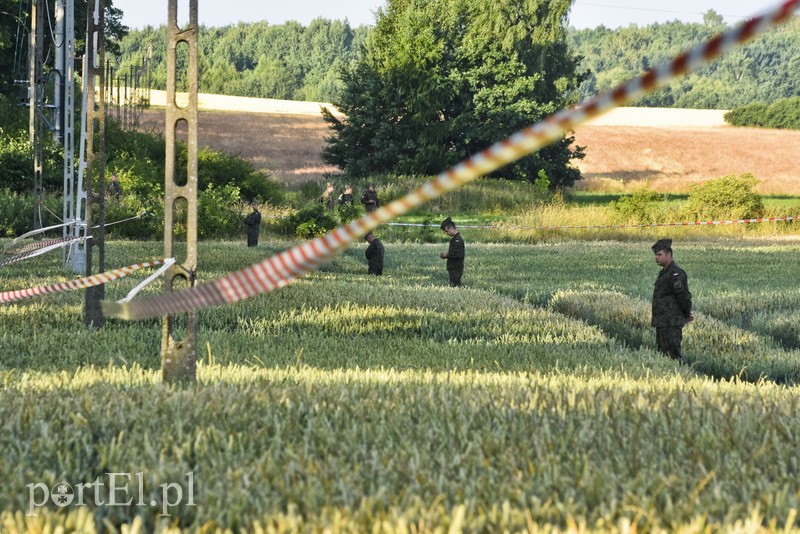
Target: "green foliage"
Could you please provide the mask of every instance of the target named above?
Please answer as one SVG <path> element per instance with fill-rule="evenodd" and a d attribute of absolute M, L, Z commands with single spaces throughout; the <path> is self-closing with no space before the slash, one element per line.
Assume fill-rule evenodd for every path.
<path fill-rule="evenodd" d="M 232 184 L 227 184 L 220 187 L 210 184 L 205 188 L 199 191 L 198 198 L 198 236 L 202 238 L 215 237 L 232 237 L 242 233 L 243 219 L 241 215 L 243 205 L 239 188 Z"/>
<path fill-rule="evenodd" d="M 282 225 L 283 230 L 290 234 L 305 238 L 312 238 L 317 237 L 337 227 L 338 223 L 324 207 L 317 202 L 312 202 L 296 213 L 288 217 Z"/>
<path fill-rule="evenodd" d="M 795 61 L 800 54 L 800 17 L 795 16 L 779 27 L 762 35 L 691 74 L 667 83 L 665 87 L 642 97 L 635 103 L 640 106 L 715 109 L 731 109 L 754 102 L 770 102 L 800 95 L 800 72 Z M 610 89 L 647 70 L 659 65 L 685 50 L 707 40 L 727 27 L 710 11 L 703 24 L 678 22 L 659 23 L 643 26 L 631 25 L 613 30 L 602 26 L 593 29 L 573 30 L 569 32 L 570 47 L 582 58 L 581 69 L 588 70 L 588 76 L 580 88 L 581 98 Z"/>
<path fill-rule="evenodd" d="M 164 233 L 164 209 L 163 198 L 159 196 L 139 196 L 131 194 L 124 194 L 118 198 L 109 197 L 106 201 L 106 221 L 110 223 L 127 220 L 123 223 L 115 224 L 106 229 L 107 235 L 116 239 L 124 238 L 142 240 L 162 238 Z M 120 180 L 124 188 L 127 181 L 121 175 Z M 139 219 L 125 220 L 138 215 Z"/>
<path fill-rule="evenodd" d="M 629 223 L 650 223 L 655 222 L 654 218 L 655 208 L 658 202 L 665 200 L 664 195 L 651 190 L 647 186 L 643 186 L 633 191 L 631 194 L 622 196 L 616 201 L 611 202 L 610 207 L 619 217 L 622 222 Z"/>
<path fill-rule="evenodd" d="M 316 18 L 306 26 L 293 21 L 282 24 L 270 24 L 266 22 L 244 23 L 217 28 L 201 27 L 199 35 L 199 88 L 201 92 L 251 97 L 314 101 L 330 101 L 337 97 L 343 87 L 338 72 L 359 54 L 361 44 L 367 33 L 367 27 L 352 28 L 347 21 Z M 165 25 L 154 28 L 150 27 L 132 32 L 120 42 L 120 53 L 115 61 L 118 72 L 126 72 L 132 66 L 140 64 L 148 48 L 152 48 L 151 75 L 153 88 L 166 89 L 166 38 Z"/>
<path fill-rule="evenodd" d="M 703 220 L 725 218 L 737 219 L 762 217 L 765 209 L 761 196 L 752 189 L 760 182 L 751 174 L 747 173 L 740 176 L 732 175 L 715 179 L 692 187 L 686 208 L 686 214 L 696 220 Z"/>
<path fill-rule="evenodd" d="M 359 218 L 362 214 L 362 209 L 354 204 L 352 205 L 347 204 L 343 205 L 337 205 L 337 214 L 339 218 L 340 223 L 343 225 L 355 219 Z"/>
<path fill-rule="evenodd" d="M 537 174 L 537 178 L 533 182 L 535 192 L 538 196 L 542 198 L 546 198 L 550 190 L 551 182 L 544 169 L 540 169 Z"/>
<path fill-rule="evenodd" d="M 31 228 L 31 222 L 33 218 L 33 201 L 32 196 L 24 196 L 16 192 L 6 189 L 0 189 L 0 219 L 0 237 L 14 237 L 23 234 Z"/>
<path fill-rule="evenodd" d="M 791 129 L 800 130 L 800 97 L 793 97 L 774 101 L 770 104 L 758 102 L 738 107 L 728 112 L 723 116 L 726 122 L 734 126 L 752 126 L 768 128 Z"/>
<path fill-rule="evenodd" d="M 0 115 L 8 117 L 8 123 L 0 123 L 0 186 L 21 193 L 33 190 L 33 155 L 27 130 L 27 124 L 22 122 L 18 110 L 2 109 L 2 101 L 0 101 Z M 63 188 L 63 157 L 60 147 L 53 141 L 52 136 L 45 135 L 43 139 L 43 172 L 42 177 L 43 187 L 47 192 Z"/>
<path fill-rule="evenodd" d="M 343 74 L 345 89 L 336 105 L 348 118 L 341 119 L 324 112 L 332 134 L 323 153 L 324 160 L 357 177 L 383 173 L 432 175 L 442 171 L 508 135 L 573 102 L 574 91 L 581 78 L 576 72 L 577 59 L 567 49 L 563 28 L 571 1 L 481 0 L 473 3 L 459 0 L 395 0 L 378 13 L 377 25 L 370 35 L 364 55 Z M 583 157 L 581 148 L 570 146 L 574 138 L 567 137 L 496 172 L 494 176 L 533 181 L 541 169 L 545 171 L 553 187 L 573 185 L 580 172 L 569 164 L 571 159 Z"/>

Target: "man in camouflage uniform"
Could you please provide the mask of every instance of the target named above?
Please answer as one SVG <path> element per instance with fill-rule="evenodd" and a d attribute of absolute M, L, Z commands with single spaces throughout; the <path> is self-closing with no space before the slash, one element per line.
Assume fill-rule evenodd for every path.
<path fill-rule="evenodd" d="M 656 328 L 656 337 L 657 347 L 659 351 L 682 363 L 683 359 L 681 353 L 682 329 L 685 324 L 692 322 L 694 318 L 691 312 L 692 300 L 686 273 L 673 261 L 671 243 L 671 239 L 663 239 L 656 242 L 651 248 L 655 255 L 655 261 L 662 268 L 655 283 L 652 304 L 652 320 L 651 325 Z"/>
<path fill-rule="evenodd" d="M 450 217 L 449 217 L 442 222 L 440 228 L 451 237 L 448 252 L 440 252 L 440 258 L 447 260 L 447 269 L 451 287 L 461 287 L 461 278 L 463 274 L 465 251 L 464 241 L 457 230 L 455 224 Z"/>

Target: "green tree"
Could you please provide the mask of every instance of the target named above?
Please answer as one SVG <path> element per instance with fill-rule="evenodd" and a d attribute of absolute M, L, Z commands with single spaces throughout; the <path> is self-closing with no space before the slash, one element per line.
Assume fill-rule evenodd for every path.
<path fill-rule="evenodd" d="M 343 73 L 345 89 L 336 104 L 348 118 L 341 120 L 325 112 L 332 133 L 322 158 L 356 177 L 376 173 L 435 174 L 504 137 L 574 102 L 581 76 L 577 74 L 577 58 L 568 51 L 563 29 L 572 0 L 390 0 L 386 8 L 378 12 L 377 22 L 358 61 Z M 495 173 L 497 177 L 534 180 L 543 169 L 554 186 L 572 185 L 581 175 L 570 163 L 571 159 L 583 157 L 581 147 L 571 147 L 573 137 L 568 137 Z"/>

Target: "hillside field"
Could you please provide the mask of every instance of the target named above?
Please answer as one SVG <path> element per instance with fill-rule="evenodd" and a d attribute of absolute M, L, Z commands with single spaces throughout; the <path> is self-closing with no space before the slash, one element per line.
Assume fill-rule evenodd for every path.
<path fill-rule="evenodd" d="M 687 270 L 698 319 L 685 329 L 685 354 L 691 365 L 682 367 L 655 352 L 648 303 L 657 272 L 648 241 L 496 245 L 475 243 L 466 229 L 467 261 L 463 289 L 448 288 L 443 262 L 436 256 L 447 244 L 388 244 L 385 276 L 368 277 L 360 243 L 318 271 L 277 292 L 199 313 L 198 384 L 172 388 L 159 383 L 161 321 L 125 322 L 112 320 L 101 330 L 86 330 L 81 319 L 82 292 L 77 291 L 0 306 L 0 524 L 5 532 L 109 531 L 176 532 L 270 531 L 275 532 L 581 532 L 754 532 L 791 530 L 800 502 L 800 389 L 800 292 L 797 285 L 797 238 L 695 240 L 676 248 L 676 260 Z M 286 247 L 286 243 L 269 241 L 252 250 L 237 242 L 202 242 L 198 274 L 201 282 L 244 267 Z M 6 290 L 64 279 L 58 256 L 42 256 L 29 265 L 15 264 L 0 272 Z M 160 255 L 160 243 L 109 242 L 107 259 L 113 266 Z M 103 481 L 84 497 L 87 506 L 57 506 L 44 490 Z M 121 299 L 143 274 L 107 286 L 107 299 Z M 109 473 L 116 474 L 116 506 L 110 506 Z"/>
<path fill-rule="evenodd" d="M 691 184 L 731 174 L 752 173 L 762 182 L 758 189 L 765 194 L 800 194 L 800 178 L 796 158 L 800 151 L 800 132 L 724 126 L 722 111 L 622 108 L 613 111 L 578 129 L 575 135 L 577 144 L 586 147 L 586 158 L 576 163 L 585 178 L 575 188 L 590 191 L 623 192 L 647 183 L 652 189 L 664 192 L 686 192 Z M 338 169 L 323 163 L 319 156 L 328 130 L 318 111 L 321 104 L 206 95 L 201 101 L 199 144 L 243 156 L 260 169 L 267 169 L 282 182 L 294 188 L 309 180 L 323 180 L 324 173 L 337 173 Z M 145 112 L 141 122 L 141 129 L 163 131 L 163 110 L 154 108 Z"/>

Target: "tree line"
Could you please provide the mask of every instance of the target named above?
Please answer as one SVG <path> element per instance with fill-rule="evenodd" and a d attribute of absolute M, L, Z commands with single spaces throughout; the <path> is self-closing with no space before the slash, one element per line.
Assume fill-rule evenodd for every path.
<path fill-rule="evenodd" d="M 358 59 L 369 36 L 376 28 L 372 26 L 351 27 L 348 22 L 319 18 L 304 26 L 294 21 L 272 26 L 268 22 L 245 23 L 216 28 L 202 27 L 200 33 L 200 88 L 202 92 L 242 96 L 331 102 L 337 100 L 344 89 L 342 74 Z M 696 72 L 640 99 L 635 105 L 708 109 L 730 109 L 754 102 L 768 103 L 800 94 L 800 17 L 795 16 L 790 21 Z M 585 81 L 576 89 L 579 99 L 609 89 L 645 70 L 656 66 L 689 47 L 702 42 L 727 28 L 721 16 L 712 10 L 705 14 L 703 23 L 672 22 L 612 29 L 601 26 L 591 29 L 567 29 L 566 36 L 569 49 L 581 59 L 578 69 Z M 141 63 L 148 45 L 152 46 L 152 88 L 166 88 L 165 26 L 134 30 L 120 40 L 116 64 L 121 73 L 132 65 Z"/>

